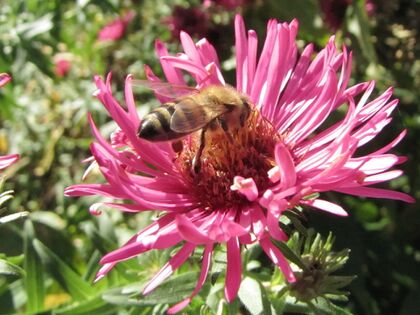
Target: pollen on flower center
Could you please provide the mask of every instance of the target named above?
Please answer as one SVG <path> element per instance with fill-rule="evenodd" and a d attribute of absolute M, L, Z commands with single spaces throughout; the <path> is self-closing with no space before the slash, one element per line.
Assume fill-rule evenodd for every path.
<path fill-rule="evenodd" d="M 192 171 L 192 162 L 197 152 L 199 145 L 199 136 L 194 136 L 192 140 L 184 140 L 183 150 L 177 159 L 179 169 L 190 185 L 192 191 L 205 209 L 212 210 L 239 209 L 249 202 L 246 197 L 230 188 L 234 181 L 234 176 L 240 176 L 244 178 L 252 178 L 257 186 L 259 192 L 263 191 L 271 185 L 267 173 L 274 165 L 274 148 L 280 137 L 268 121 L 262 118 L 258 111 L 254 109 L 244 126 L 231 133 L 232 139 L 220 128 L 214 131 L 206 131 L 205 148 L 202 155 L 200 171 L 196 174 Z"/>

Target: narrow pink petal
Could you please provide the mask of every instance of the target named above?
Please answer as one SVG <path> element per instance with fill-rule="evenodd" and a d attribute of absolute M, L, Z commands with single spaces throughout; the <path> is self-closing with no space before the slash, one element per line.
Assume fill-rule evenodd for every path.
<path fill-rule="evenodd" d="M 249 232 L 251 229 L 251 215 L 249 209 L 245 207 L 245 208 L 240 211 L 239 216 L 239 222 L 246 232 Z"/>
<path fill-rule="evenodd" d="M 206 66 L 201 63 L 201 59 L 196 46 L 192 39 L 186 32 L 182 31 L 180 33 L 180 38 L 183 49 L 186 54 L 190 60 L 198 64 L 199 64 Z"/>
<path fill-rule="evenodd" d="M 117 263 L 110 263 L 102 266 L 97 273 L 93 282 L 95 283 L 99 281 L 106 276 L 107 273 L 111 271 L 116 264 Z"/>
<path fill-rule="evenodd" d="M 203 64 L 207 65 L 211 63 L 214 63 L 216 67 L 220 69 L 220 64 L 217 53 L 214 47 L 208 42 L 206 38 L 202 38 L 204 39 L 199 40 L 196 45 L 201 57 Z"/>
<path fill-rule="evenodd" d="M 190 303 L 194 296 L 196 296 L 201 289 L 207 277 L 210 267 L 211 259 L 213 251 L 213 244 L 208 244 L 205 248 L 203 255 L 202 265 L 200 274 L 199 279 L 195 288 L 192 294 L 187 298 L 168 309 L 168 314 L 174 314 L 182 310 L 183 309 Z"/>
<path fill-rule="evenodd" d="M 206 69 L 200 65 L 198 65 L 194 62 L 193 61 L 181 59 L 177 57 L 169 56 L 164 56 L 166 57 L 161 57 L 161 60 L 167 62 L 176 68 L 182 69 L 189 72 L 194 75 L 196 75 L 198 79 L 202 79 L 206 78 L 208 72 L 204 70 Z"/>
<path fill-rule="evenodd" d="M 279 241 L 286 241 L 288 238 L 286 234 L 280 229 L 279 224 L 279 219 L 283 211 L 287 209 L 288 205 L 287 201 L 284 199 L 279 200 L 273 199 L 267 208 L 267 225 L 269 232 L 270 236 Z"/>
<path fill-rule="evenodd" d="M 277 130 L 283 124 L 285 119 L 290 115 L 291 109 L 287 107 L 291 102 L 291 100 L 295 98 L 302 82 L 305 76 L 305 74 L 311 60 L 311 56 L 313 51 L 313 46 L 314 45 L 310 44 L 305 47 L 298 61 L 296 66 L 293 71 L 288 83 L 277 105 L 276 112 L 273 121 L 275 122 L 274 126 Z"/>
<path fill-rule="evenodd" d="M 11 81 L 12 77 L 9 74 L 5 73 L 0 73 L 0 87 L 4 86 L 6 84 Z"/>
<path fill-rule="evenodd" d="M 266 236 L 259 240 L 259 242 L 264 251 L 267 255 L 282 271 L 285 277 L 288 282 L 294 282 L 297 280 L 296 279 L 291 268 L 289 264 L 281 252 L 277 247 L 273 245 L 268 236 Z"/>
<path fill-rule="evenodd" d="M 226 299 L 229 303 L 233 301 L 237 295 L 240 286 L 242 273 L 241 251 L 240 244 L 238 238 L 231 238 L 227 243 L 227 266 L 225 282 L 225 295 Z"/>
<path fill-rule="evenodd" d="M 280 185 L 282 189 L 286 189 L 292 186 L 296 183 L 297 176 L 293 159 L 290 153 L 288 148 L 280 141 L 280 142 L 276 144 L 275 151 L 274 151 L 276 163 L 278 168 L 279 174 Z"/>
<path fill-rule="evenodd" d="M 123 246 L 118 249 L 114 251 L 109 253 L 102 258 L 100 263 L 103 264 L 119 261 L 126 260 L 152 249 L 163 249 L 175 246 L 177 244 L 183 240 L 181 238 L 173 226 L 173 230 L 166 233 L 161 233 L 157 235 L 152 235 L 144 237 L 141 241 L 139 241 Z"/>
<path fill-rule="evenodd" d="M 170 63 L 164 62 L 161 61 L 162 68 L 166 78 L 168 82 L 175 84 L 182 85 L 186 85 L 186 83 L 180 70 L 173 67 Z M 155 43 L 155 49 L 157 54 L 160 59 L 165 56 L 169 56 L 169 54 L 166 47 L 161 41 L 157 40 Z"/>
<path fill-rule="evenodd" d="M 260 206 L 256 206 L 249 208 L 251 213 L 252 229 L 254 234 L 258 237 L 260 237 L 264 233 L 266 225 L 266 217 L 263 211 Z"/>
<path fill-rule="evenodd" d="M 143 206 L 135 204 L 129 204 L 110 202 L 102 202 L 100 203 L 103 207 L 104 206 L 111 208 L 114 208 L 120 210 L 124 212 L 135 213 L 140 212 L 146 210 L 151 210 L 149 209 L 145 209 Z"/>
<path fill-rule="evenodd" d="M 404 193 L 385 189 L 366 187 L 360 186 L 362 187 L 357 187 L 345 188 L 333 189 L 336 191 L 348 194 L 367 197 L 376 198 L 381 198 L 399 200 L 404 201 L 410 203 L 414 203 L 415 199 L 409 195 Z"/>
<path fill-rule="evenodd" d="M 233 191 L 237 191 L 246 197 L 251 202 L 255 200 L 258 196 L 258 190 L 256 185 L 253 179 L 252 178 L 248 178 L 246 179 L 240 176 L 235 176 L 233 185 L 229 188 Z"/>
<path fill-rule="evenodd" d="M 246 56 L 248 46 L 243 18 L 238 14 L 235 17 L 235 45 L 236 53 L 235 51 L 236 61 L 236 89 L 242 92 L 248 91 L 244 85 L 244 78 L 246 74 L 246 65 L 245 65 L 247 54 Z"/>
<path fill-rule="evenodd" d="M 153 72 L 151 68 L 147 65 L 144 65 L 144 70 L 147 80 L 151 82 L 162 82 Z M 154 94 L 158 101 L 163 104 L 174 99 L 163 95 L 155 91 L 153 91 Z"/>
<path fill-rule="evenodd" d="M 268 67 L 273 49 L 275 43 L 277 31 L 277 20 L 269 20 L 267 27 L 267 33 L 266 37 L 260 57 L 257 65 L 250 95 L 251 100 L 253 100 L 258 107 L 263 105 L 260 101 L 262 92 L 266 77 Z"/>
<path fill-rule="evenodd" d="M 12 154 L 8 155 L 0 156 L 0 170 L 2 170 L 8 167 L 17 161 L 19 158 L 20 157 L 19 154 Z"/>
<path fill-rule="evenodd" d="M 67 187 L 64 191 L 64 195 L 68 197 L 83 196 L 99 195 L 107 197 L 125 199 L 123 198 L 127 196 L 123 192 L 110 185 L 104 184 L 77 184 L 79 185 L 74 185 Z"/>
<path fill-rule="evenodd" d="M 386 181 L 389 181 L 398 177 L 402 175 L 403 173 L 403 171 L 399 170 L 393 170 L 391 171 L 390 171 L 382 173 L 369 176 L 364 179 L 363 182 L 364 185 L 370 185 Z"/>
<path fill-rule="evenodd" d="M 351 159 L 347 162 L 345 166 L 351 168 L 356 169 L 356 168 L 368 175 L 377 173 L 385 171 L 397 164 L 400 158 L 392 154 L 383 154 L 381 155 L 370 155 L 358 158 Z"/>
<path fill-rule="evenodd" d="M 178 268 L 188 259 L 196 247 L 197 246 L 190 243 L 185 243 L 184 245 L 162 268 L 146 285 L 143 290 L 143 294 L 146 295 L 152 291 L 158 286 L 166 279 Z"/>
<path fill-rule="evenodd" d="M 249 29 L 248 34 L 248 44 L 247 63 L 248 61 L 247 67 L 247 71 L 248 71 L 247 75 L 243 78 L 246 79 L 246 91 L 243 91 L 249 95 L 250 95 L 256 69 L 257 59 L 258 39 L 255 31 Z"/>
<path fill-rule="evenodd" d="M 325 78 L 325 84 L 321 92 L 317 97 L 315 101 L 311 102 L 311 104 L 298 118 L 290 131 L 290 135 L 287 139 L 287 142 L 298 143 L 309 135 L 329 116 L 334 104 L 334 100 L 337 90 L 337 80 L 334 72 L 328 71 Z"/>
<path fill-rule="evenodd" d="M 348 216 L 348 213 L 340 206 L 334 203 L 324 200 L 318 199 L 314 199 L 316 200 L 311 200 L 301 201 L 302 205 L 303 204 L 309 205 L 313 207 L 339 216 Z"/>
<path fill-rule="evenodd" d="M 196 245 L 203 244 L 213 243 L 213 240 L 206 235 L 201 232 L 194 224 L 183 215 L 177 215 L 176 220 L 177 228 L 182 238 Z"/>
<path fill-rule="evenodd" d="M 140 122 L 137 112 L 136 106 L 133 95 L 131 82 L 133 78 L 131 74 L 126 77 L 125 86 L 125 93 L 124 91 L 125 101 L 129 114 L 135 126 L 139 126 L 139 122 Z"/>
<path fill-rule="evenodd" d="M 393 148 L 406 136 L 407 132 L 407 130 L 403 130 L 398 136 L 387 145 L 371 154 L 375 155 L 379 155 L 389 151 L 389 150 Z"/>

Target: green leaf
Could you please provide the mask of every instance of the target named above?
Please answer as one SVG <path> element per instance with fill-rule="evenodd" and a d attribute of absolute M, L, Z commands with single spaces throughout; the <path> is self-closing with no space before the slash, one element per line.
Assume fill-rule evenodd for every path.
<path fill-rule="evenodd" d="M 34 247 L 41 258 L 47 270 L 51 275 L 74 299 L 79 300 L 85 300 L 94 295 L 96 290 L 92 286 L 91 284 L 85 281 L 70 267 L 64 262 L 54 253 L 41 242 L 38 240 L 33 240 Z"/>
<path fill-rule="evenodd" d="M 137 283 L 114 289 L 107 291 L 103 294 L 103 299 L 113 304 L 128 305 L 141 305 L 170 304 L 175 304 L 191 294 L 195 287 L 198 276 L 198 272 L 188 272 L 180 275 L 172 276 L 171 279 L 162 284 L 151 293 L 145 296 L 141 295 L 144 283 Z"/>
<path fill-rule="evenodd" d="M 266 293 L 264 289 L 260 283 L 254 279 L 249 277 L 245 277 L 242 281 L 238 294 L 238 296 L 241 301 L 247 309 L 252 315 L 265 314 L 271 314 L 270 305 L 269 301 L 268 301 Z"/>
<path fill-rule="evenodd" d="M 24 268 L 26 275 L 25 280 L 25 284 L 27 296 L 27 313 L 35 313 L 41 311 L 44 307 L 45 290 L 44 287 L 44 266 L 33 245 L 33 241 L 35 238 L 35 234 L 32 222 L 27 220 L 24 225 L 24 254 L 25 258 L 24 263 Z"/>
<path fill-rule="evenodd" d="M 304 270 L 307 268 L 305 264 L 300 257 L 293 252 L 288 246 L 286 243 L 280 242 L 275 242 L 276 245 L 280 250 L 285 257 L 292 262 L 298 266 L 303 270 Z"/>
<path fill-rule="evenodd" d="M 54 311 L 53 314 L 62 315 L 87 315 L 85 314 L 94 315 L 98 315 L 115 314 L 118 306 L 111 305 L 102 299 L 101 295 L 98 295 L 93 298 L 82 302 L 73 304 L 59 309 Z"/>
<path fill-rule="evenodd" d="M 0 275 L 11 276 L 17 277 L 21 277 L 25 274 L 24 270 L 20 267 L 6 260 L 2 259 L 0 259 Z"/>
<path fill-rule="evenodd" d="M 7 215 L 0 218 L 0 224 L 8 223 L 9 222 L 16 220 L 20 218 L 28 216 L 29 212 L 25 211 L 21 212 L 19 212 Z M 1 205 L 1 201 L 0 199 L 0 203 Z"/>
<path fill-rule="evenodd" d="M 343 308 L 336 305 L 325 299 L 321 298 L 319 298 L 313 305 L 317 311 L 318 314 L 323 315 L 350 315 L 353 314 L 349 311 Z"/>

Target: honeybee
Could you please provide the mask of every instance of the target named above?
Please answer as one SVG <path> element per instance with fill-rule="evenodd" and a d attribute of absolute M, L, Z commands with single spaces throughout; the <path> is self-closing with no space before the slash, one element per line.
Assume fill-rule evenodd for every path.
<path fill-rule="evenodd" d="M 185 87 L 177 87 L 167 83 L 149 83 L 142 81 L 134 81 L 133 83 L 139 85 L 147 85 L 158 93 L 165 96 L 172 94 L 176 91 L 182 95 L 175 98 L 174 101 L 168 102 L 153 110 L 143 117 L 142 123 L 137 132 L 138 137 L 152 142 L 165 141 L 173 141 L 178 140 L 187 135 L 200 130 L 199 145 L 196 155 L 193 161 L 193 172 L 198 173 L 201 166 L 201 156 L 205 147 L 205 136 L 207 132 L 215 131 L 219 126 L 225 131 L 230 141 L 233 141 L 231 133 L 235 128 L 243 127 L 245 122 L 249 116 L 251 109 L 251 105 L 249 99 L 244 95 L 240 93 L 230 86 L 212 85 L 206 87 L 201 90 Z"/>

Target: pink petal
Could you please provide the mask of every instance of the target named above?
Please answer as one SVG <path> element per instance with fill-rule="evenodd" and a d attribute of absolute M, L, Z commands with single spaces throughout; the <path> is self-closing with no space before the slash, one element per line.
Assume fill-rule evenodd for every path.
<path fill-rule="evenodd" d="M 177 215 L 176 220 L 177 228 L 182 238 L 196 245 L 203 244 L 213 243 L 213 240 L 206 235 L 205 235 L 190 221 L 183 215 Z"/>
<path fill-rule="evenodd" d="M 367 187 L 360 186 L 360 187 L 343 188 L 335 189 L 333 190 L 340 192 L 352 195 L 363 196 L 365 197 L 378 198 L 392 199 L 404 201 L 410 203 L 414 203 L 415 199 L 409 195 L 404 193 L 390 190 L 377 188 Z"/>
<path fill-rule="evenodd" d="M 126 77 L 125 86 L 124 97 L 125 95 L 125 102 L 127 105 L 128 111 L 131 118 L 135 126 L 139 126 L 139 122 L 140 122 L 137 112 L 136 106 L 133 95 L 131 82 L 133 78 L 131 74 Z"/>
<path fill-rule="evenodd" d="M 168 309 L 168 314 L 174 314 L 182 310 L 183 309 L 190 303 L 194 296 L 196 296 L 201 289 L 207 277 L 210 267 L 211 259 L 213 251 L 213 246 L 214 245 L 210 244 L 205 247 L 205 249 L 203 255 L 202 265 L 200 274 L 199 279 L 195 288 L 192 294 L 187 298 Z"/>
<path fill-rule="evenodd" d="M 158 286 L 166 279 L 178 268 L 188 259 L 196 247 L 196 246 L 190 243 L 185 243 L 183 247 L 179 250 L 177 254 L 170 259 L 162 268 L 146 285 L 143 290 L 143 294 L 146 295 L 152 291 Z"/>
<path fill-rule="evenodd" d="M 245 66 L 246 58 L 246 54 L 248 46 L 245 30 L 244 22 L 241 16 L 238 13 L 235 17 L 235 42 L 236 54 L 235 52 L 236 58 L 236 84 L 237 90 L 243 92 L 248 91 L 244 85 L 243 77 L 244 78 L 246 74 L 246 64 Z"/>
<path fill-rule="evenodd" d="M 231 238 L 227 243 L 227 266 L 225 284 L 225 296 L 228 302 L 232 302 L 235 298 L 240 287 L 242 271 L 241 252 L 240 244 L 238 238 Z"/>
<path fill-rule="evenodd" d="M 301 201 L 302 204 L 310 205 L 311 206 L 330 213 L 340 216 L 348 216 L 348 213 L 340 206 L 334 203 L 324 200 L 318 199 L 314 199 L 316 200 L 311 200 Z"/>
<path fill-rule="evenodd" d="M 294 162 L 292 156 L 291 156 L 288 148 L 281 142 L 276 144 L 274 153 L 279 174 L 278 175 L 280 182 L 280 187 L 278 187 L 282 189 L 286 189 L 294 185 L 295 185 L 297 177 L 295 170 Z"/>
<path fill-rule="evenodd" d="M 218 57 L 217 52 L 213 46 L 208 42 L 206 38 L 203 38 L 197 42 L 196 46 L 202 60 L 203 64 L 207 65 L 211 63 L 214 63 L 216 67 L 220 69 L 220 63 Z"/>
<path fill-rule="evenodd" d="M 0 170 L 2 170 L 8 167 L 17 161 L 19 158 L 20 157 L 19 154 L 12 154 L 8 155 L 0 156 Z"/>
<path fill-rule="evenodd" d="M 5 73 L 0 73 L 0 87 L 1 87 L 5 85 L 9 82 L 10 82 L 12 78 L 9 74 Z"/>
<path fill-rule="evenodd" d="M 99 281 L 106 276 L 107 273 L 112 270 L 112 268 L 118 263 L 110 263 L 102 266 L 97 273 L 93 282 L 95 283 Z"/>
<path fill-rule="evenodd" d="M 246 179 L 240 176 L 235 176 L 233 185 L 229 188 L 233 191 L 237 191 L 246 197 L 251 202 L 255 200 L 258 196 L 258 190 L 256 185 L 253 179 L 252 178 L 248 178 Z"/>
<path fill-rule="evenodd" d="M 202 79 L 206 78 L 207 74 L 207 71 L 200 65 L 198 65 L 192 61 L 188 60 L 181 59 L 177 57 L 169 56 L 164 56 L 166 57 L 161 57 L 161 60 L 167 62 L 173 66 L 175 68 L 177 68 L 182 69 L 191 73 L 192 74 L 197 76 L 197 79 Z"/>
<path fill-rule="evenodd" d="M 161 61 L 161 63 L 165 76 L 170 83 L 181 85 L 186 85 L 186 83 L 183 77 L 182 72 L 171 65 L 170 63 Z M 156 40 L 155 45 L 155 49 L 157 54 L 160 59 L 165 56 L 169 56 L 169 54 L 166 48 L 165 44 L 158 40 Z"/>
<path fill-rule="evenodd" d="M 257 37 L 256 32 L 252 30 L 248 30 L 248 46 L 247 63 L 248 61 L 247 68 L 247 72 L 248 70 L 247 76 L 244 77 L 246 84 L 246 91 L 243 91 L 249 95 L 250 95 L 256 69 L 257 59 L 258 40 Z"/>
<path fill-rule="evenodd" d="M 286 241 L 288 238 L 286 234 L 280 229 L 279 224 L 279 219 L 283 211 L 288 208 L 288 203 L 285 199 L 277 200 L 274 198 L 269 204 L 267 208 L 267 225 L 269 232 L 270 236 L 279 241 Z"/>
<path fill-rule="evenodd" d="M 206 66 L 201 63 L 201 59 L 195 44 L 192 39 L 186 32 L 182 31 L 180 33 L 180 38 L 183 49 L 189 59 L 197 64 L 201 64 L 202 66 Z"/>
<path fill-rule="evenodd" d="M 270 259 L 281 269 L 285 277 L 288 282 L 294 282 L 297 280 L 296 279 L 291 268 L 289 264 L 281 252 L 277 247 L 273 245 L 269 239 L 269 237 L 263 237 L 263 238 L 259 240 L 259 242 L 261 246 Z"/>

